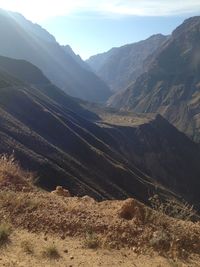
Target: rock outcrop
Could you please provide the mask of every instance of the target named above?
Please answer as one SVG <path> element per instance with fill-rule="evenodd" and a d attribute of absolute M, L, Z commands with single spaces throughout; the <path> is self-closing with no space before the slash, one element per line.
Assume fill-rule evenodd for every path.
<path fill-rule="evenodd" d="M 51 192 L 53 194 L 59 195 L 57 196 L 67 197 L 71 197 L 71 195 L 69 191 L 70 190 L 65 189 L 61 186 L 57 186 L 56 188 L 57 189 Z"/>

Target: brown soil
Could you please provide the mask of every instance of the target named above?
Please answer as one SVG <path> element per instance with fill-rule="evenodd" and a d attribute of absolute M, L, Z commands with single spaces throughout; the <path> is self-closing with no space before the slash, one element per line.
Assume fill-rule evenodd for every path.
<path fill-rule="evenodd" d="M 1 249 L 0 254 L 0 266 L 11 267 L 79 267 L 77 266 L 86 267 L 109 267 L 114 266 L 119 267 L 200 267 L 198 259 L 192 259 L 188 261 L 172 260 L 162 257 L 155 253 L 148 255 L 139 255 L 131 249 L 125 248 L 119 250 L 113 249 L 89 249 L 84 247 L 82 240 L 68 237 L 63 240 L 55 236 L 40 234 L 35 234 L 22 230 L 13 231 L 10 244 L 5 248 Z M 54 260 L 44 257 L 43 250 L 53 244 L 55 246 L 60 256 L 60 258 Z M 26 252 L 22 246 L 23 242 L 28 242 L 32 249 L 31 253 Z"/>
<path fill-rule="evenodd" d="M 108 201 L 98 202 L 88 197 L 79 198 L 77 197 L 71 197 L 67 198 L 44 192 L 34 191 L 36 192 L 24 192 L 0 191 L 0 218 L 4 218 L 4 220 L 9 221 L 16 227 L 22 228 L 37 233 L 55 234 L 61 238 L 72 237 L 78 237 L 85 238 L 88 233 L 95 234 L 98 238 L 100 247 L 113 248 L 121 248 L 123 247 L 134 248 L 136 252 L 143 253 L 149 250 L 157 251 L 162 255 L 175 258 L 178 257 L 183 258 L 187 258 L 192 254 L 200 255 L 200 224 L 173 219 L 163 215 L 155 213 L 140 203 L 134 200 L 136 212 L 134 217 L 134 209 L 131 217 L 121 216 L 123 208 L 127 211 L 127 203 L 131 200 L 121 201 Z"/>
<path fill-rule="evenodd" d="M 28 174 L 13 166 L 6 174 L 1 169 L 0 176 L 0 223 L 5 222 L 11 224 L 14 231 L 11 235 L 11 242 L 4 248 L 0 247 L 0 266 L 120 266 L 153 266 L 157 267 L 166 266 L 200 266 L 200 222 L 195 223 L 174 219 L 153 210 L 133 199 L 129 199 L 122 201 L 107 201 L 97 202 L 88 196 L 82 197 L 65 197 L 39 190 L 31 184 L 30 174 L 24 181 Z M 61 257 L 53 262 L 41 256 L 45 246 L 53 244 L 53 241 Z M 25 239 L 29 241 L 34 249 L 34 255 L 28 255 L 23 253 L 21 242 Z M 69 252 L 65 253 L 66 246 Z"/>

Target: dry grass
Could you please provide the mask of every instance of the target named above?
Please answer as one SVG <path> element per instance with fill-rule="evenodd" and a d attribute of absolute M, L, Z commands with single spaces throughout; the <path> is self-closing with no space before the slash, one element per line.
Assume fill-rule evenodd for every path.
<path fill-rule="evenodd" d="M 84 246 L 85 248 L 94 249 L 98 248 L 100 245 L 100 241 L 96 234 L 94 232 L 90 231 L 89 230 L 86 234 L 84 242 Z"/>
<path fill-rule="evenodd" d="M 34 249 L 32 243 L 28 240 L 23 240 L 20 245 L 23 252 L 27 253 L 28 254 L 34 254 Z"/>
<path fill-rule="evenodd" d="M 60 257 L 60 255 L 57 248 L 56 248 L 55 244 L 51 244 L 53 245 L 50 245 L 44 248 L 43 252 L 42 250 L 42 255 L 47 258 L 52 259 L 59 259 Z"/>
<path fill-rule="evenodd" d="M 149 198 L 150 203 L 152 208 L 159 213 L 167 215 L 174 218 L 186 221 L 189 221 L 196 217 L 197 212 L 194 209 L 192 205 L 191 205 L 186 202 L 180 203 L 173 199 L 167 199 L 164 201 L 160 199 L 158 195 L 154 195 L 153 197 Z"/>
<path fill-rule="evenodd" d="M 16 191 L 17 190 L 21 190 L 23 189 L 25 191 L 30 189 L 28 188 L 31 188 L 33 183 L 36 179 L 33 173 L 26 171 L 24 171 L 16 160 L 15 159 L 13 154 L 9 156 L 5 154 L 4 154 L 0 156 L 0 183 L 1 187 L 5 186 L 6 188 L 14 186 Z"/>
<path fill-rule="evenodd" d="M 15 176 L 19 176 L 23 177 L 25 172 L 21 169 L 19 165 L 15 160 L 14 156 L 12 155 L 9 156 L 5 154 L 3 154 L 0 158 L 0 179 L 1 181 L 5 179 L 6 177 L 11 175 Z"/>
<path fill-rule="evenodd" d="M 0 226 L 0 245 L 1 247 L 7 245 L 9 242 L 10 241 L 11 227 L 9 224 L 5 223 L 1 223 Z"/>
<path fill-rule="evenodd" d="M 5 208 L 9 210 L 9 209 L 17 211 L 30 212 L 36 210 L 39 206 L 40 203 L 38 199 L 37 201 L 37 198 L 33 198 L 30 196 L 24 197 L 24 193 L 20 192 L 7 191 L 4 191 L 0 192 L 0 206 Z"/>

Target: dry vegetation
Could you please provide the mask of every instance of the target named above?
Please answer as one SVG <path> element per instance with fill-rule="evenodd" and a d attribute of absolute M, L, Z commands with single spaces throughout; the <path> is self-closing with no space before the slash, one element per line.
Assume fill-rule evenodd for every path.
<path fill-rule="evenodd" d="M 28 240 L 23 240 L 20 245 L 21 248 L 23 252 L 27 253 L 28 254 L 34 254 L 34 249 L 32 243 Z"/>
<path fill-rule="evenodd" d="M 89 232 L 86 232 L 85 239 L 83 245 L 84 243 L 84 247 L 92 249 L 95 249 L 99 247 L 100 243 L 100 241 L 96 234 L 91 231 L 87 231 Z"/>
<path fill-rule="evenodd" d="M 193 206 L 189 204 L 186 202 L 181 203 L 174 199 L 167 199 L 163 201 L 158 195 L 155 195 L 150 198 L 149 199 L 152 209 L 156 211 L 161 214 L 165 214 L 171 217 L 182 220 L 186 221 L 190 221 L 194 219 L 198 218 L 198 216 L 196 211 Z"/>
<path fill-rule="evenodd" d="M 9 224 L 5 223 L 1 223 L 0 226 L 0 247 L 4 246 L 8 244 L 10 240 L 11 228 L 11 226 Z"/>
<path fill-rule="evenodd" d="M 5 228 L 5 222 L 9 222 L 16 229 L 23 229 L 36 234 L 54 235 L 63 240 L 67 238 L 80 238 L 82 245 L 82 249 L 122 249 L 130 250 L 139 255 L 157 253 L 173 261 L 186 261 L 189 266 L 198 266 L 200 263 L 200 222 L 190 222 L 187 213 L 184 213 L 186 221 L 170 217 L 166 215 L 161 204 L 155 210 L 148 208 L 134 199 L 128 199 L 124 201 L 109 201 L 97 202 L 93 199 L 87 196 L 83 197 L 64 197 L 46 192 L 41 191 L 33 186 L 31 182 L 33 178 L 29 172 L 23 171 L 13 157 L 7 157 L 3 156 L 0 160 L 0 184 L 1 188 L 0 195 L 0 222 L 2 226 L 0 229 L 0 241 L 9 240 L 12 235 L 9 228 Z M 60 252 L 56 244 L 48 243 L 40 252 L 42 256 L 51 259 L 55 259 L 60 261 Z M 27 254 L 35 255 L 35 250 L 31 241 L 24 240 L 20 245 L 22 251 Z M 192 259 L 196 259 L 197 265 L 189 265 Z M 180 215 L 180 210 L 178 209 L 178 215 Z M 188 206 L 187 212 L 191 209 Z"/>
<path fill-rule="evenodd" d="M 9 156 L 5 154 L 0 157 L 0 183 L 1 189 L 6 188 L 4 189 L 9 189 L 15 191 L 28 191 L 33 190 L 33 182 L 35 182 L 36 178 L 33 173 L 31 173 L 22 169 L 17 161 L 15 160 L 14 155 Z"/>
<path fill-rule="evenodd" d="M 46 257 L 50 259 L 56 259 L 60 258 L 60 255 L 57 248 L 56 248 L 55 244 L 51 244 L 53 245 L 48 245 L 50 246 L 45 247 L 42 253 L 44 257 Z"/>

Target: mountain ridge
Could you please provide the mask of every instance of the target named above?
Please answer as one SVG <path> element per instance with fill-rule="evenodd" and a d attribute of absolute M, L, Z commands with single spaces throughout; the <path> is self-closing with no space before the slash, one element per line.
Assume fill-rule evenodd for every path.
<path fill-rule="evenodd" d="M 150 55 L 160 46 L 166 41 L 168 37 L 161 34 L 156 34 L 144 40 L 135 43 L 129 44 L 119 47 L 113 48 L 107 52 L 100 54 L 91 57 L 86 61 L 90 66 L 96 73 L 100 77 L 107 83 L 114 92 L 119 91 L 125 88 L 136 79 L 139 75 L 145 71 L 144 60 Z"/>
<path fill-rule="evenodd" d="M 124 91 L 111 97 L 108 103 L 109 106 L 124 109 L 131 109 L 136 112 L 157 112 L 161 114 L 177 127 L 198 142 L 200 139 L 200 111 L 199 103 L 200 95 L 199 82 L 200 60 L 199 56 L 200 50 L 199 43 L 200 35 L 199 31 L 200 23 L 200 17 L 195 17 L 187 20 L 174 31 L 166 43 L 154 54 L 148 58 L 146 63 L 147 67 L 146 72 L 137 78 L 137 80 Z"/>
<path fill-rule="evenodd" d="M 182 198 L 198 207 L 199 202 L 197 188 L 199 188 L 197 176 L 200 171 L 198 160 L 193 160 L 191 154 L 198 159 L 200 151 L 196 145 L 185 136 L 179 132 L 165 120 L 158 116 L 149 119 L 138 117 L 136 123 L 129 122 L 127 118 L 133 119 L 138 116 L 133 115 L 123 117 L 122 115 L 108 112 L 103 120 L 100 113 L 87 110 L 76 100 L 66 95 L 59 89 L 54 86 L 45 78 L 40 83 L 42 73 L 38 70 L 39 76 L 34 77 L 31 85 L 24 81 L 19 81 L 24 78 L 23 68 L 19 68 L 18 64 L 25 64 L 24 61 L 0 58 L 0 70 L 5 69 L 5 73 L 12 70 L 14 66 L 17 70 L 13 71 L 18 78 L 17 80 L 11 76 L 2 75 L 0 81 L 1 86 L 0 91 L 0 134 L 1 138 L 0 147 L 0 153 L 12 153 L 14 148 L 16 158 L 21 162 L 22 166 L 38 173 L 40 185 L 50 191 L 57 185 L 61 185 L 70 189 L 73 194 L 78 195 L 88 194 L 97 199 L 108 199 L 117 198 L 121 199 L 133 196 L 147 204 L 150 195 L 157 192 L 165 196 L 173 196 L 177 198 Z M 28 73 L 37 68 L 26 61 L 26 69 Z M 168 149 L 164 146 L 158 145 L 158 140 L 167 144 Z M 127 125 L 123 125 L 118 122 L 127 120 Z M 2 83 L 3 79 L 9 81 L 9 85 Z M 188 192 L 188 187 L 193 193 L 192 197 Z M 177 186 L 181 178 L 182 187 Z M 191 175 L 190 182 L 187 178 L 189 172 Z M 182 168 L 169 168 L 177 165 Z M 184 151 L 182 148 L 181 143 L 186 146 Z M 116 116 L 114 124 L 112 116 Z M 18 71 L 22 69 L 22 75 Z M 43 81 L 48 81 L 47 85 Z M 105 119 L 110 118 L 110 122 Z"/>
<path fill-rule="evenodd" d="M 92 72 L 83 67 L 68 53 L 56 42 L 55 38 L 39 26 L 28 21 L 21 15 L 1 10 L 0 15 L 0 32 L 2 39 L 0 46 L 0 54 L 7 57 L 26 60 L 39 67 L 50 80 L 53 83 L 70 95 L 96 102 L 103 102 L 111 95 L 110 90 L 107 85 Z"/>

